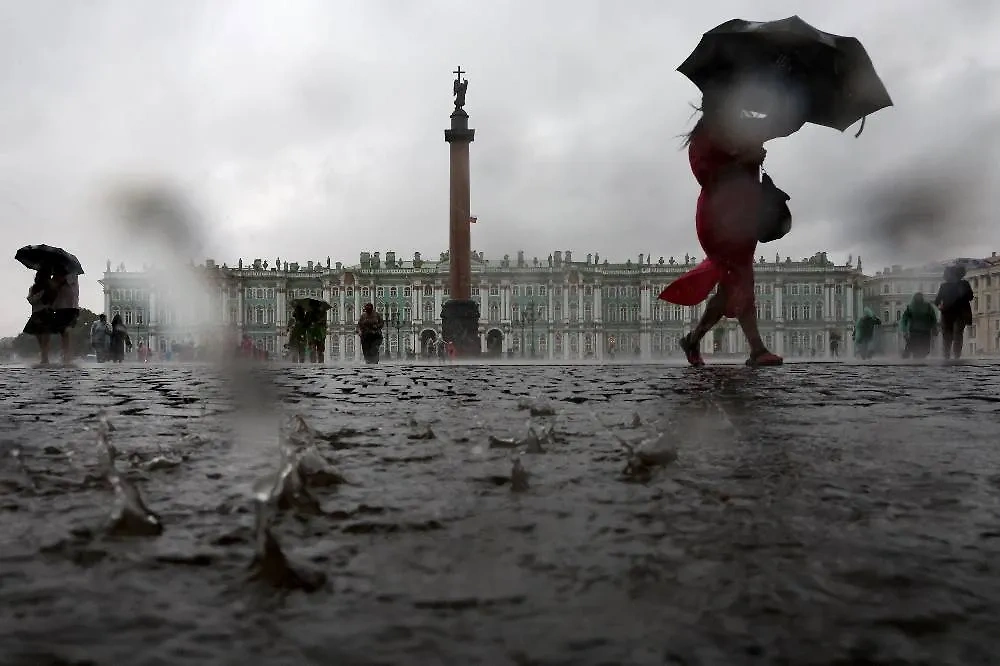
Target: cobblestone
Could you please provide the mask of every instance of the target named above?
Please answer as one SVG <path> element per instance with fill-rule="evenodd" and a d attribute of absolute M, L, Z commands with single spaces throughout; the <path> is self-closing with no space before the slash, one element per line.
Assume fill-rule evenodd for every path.
<path fill-rule="evenodd" d="M 1000 631 L 1000 382 L 995 364 L 950 365 L 797 364 L 763 371 L 728 365 L 696 369 L 650 365 L 278 367 L 238 375 L 203 366 L 121 366 L 46 370 L 0 367 L 0 436 L 5 454 L 0 469 L 0 652 L 2 664 L 487 664 L 995 664 L 993 646 Z M 273 595 L 246 580 L 253 549 L 251 486 L 277 466 L 277 417 L 297 413 L 324 437 L 321 451 L 351 483 L 315 491 L 322 515 L 284 515 L 275 533 L 290 558 L 328 578 L 321 590 Z M 136 485 L 166 527 L 161 537 L 92 537 L 110 515 L 113 495 L 99 483 L 94 428 L 101 409 L 111 416 L 113 442 Z M 630 477 L 621 444 L 656 439 L 676 452 Z M 512 439 L 523 439 L 530 425 L 543 441 L 542 452 L 519 455 L 529 483 L 520 493 L 511 489 Z"/>

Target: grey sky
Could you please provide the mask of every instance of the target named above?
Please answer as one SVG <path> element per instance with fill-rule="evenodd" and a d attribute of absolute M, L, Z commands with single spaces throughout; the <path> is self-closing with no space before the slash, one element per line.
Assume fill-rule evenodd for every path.
<path fill-rule="evenodd" d="M 786 240 L 760 247 L 763 254 L 801 257 L 823 249 L 840 259 L 863 255 L 867 269 L 937 256 L 989 254 L 1000 242 L 989 204 L 997 177 L 1000 48 L 989 46 L 1000 27 L 1000 7 L 977 1 L 701 2 L 564 0 L 468 3 L 453 1 L 216 0 L 201 2 L 9 0 L 0 4 L 0 203 L 9 260 L 0 264 L 0 334 L 15 334 L 29 313 L 24 297 L 32 275 L 12 259 L 17 246 L 40 242 L 62 245 L 79 256 L 88 272 L 80 284 L 84 306 L 100 307 L 98 280 L 107 258 L 138 266 L 144 254 L 111 223 L 107 194 L 137 175 L 176 184 L 196 203 L 207 224 L 202 256 L 233 264 L 239 258 L 356 260 L 361 249 L 436 255 L 447 248 L 447 147 L 442 138 L 451 108 L 451 71 L 460 63 L 470 79 L 467 108 L 478 134 L 472 147 L 473 247 L 495 257 L 523 248 L 529 257 L 564 248 L 621 260 L 638 255 L 700 255 L 692 224 L 697 189 L 677 137 L 689 127 L 698 90 L 674 70 L 708 29 L 731 17 L 766 20 L 797 14 L 822 29 L 862 39 L 897 105 L 871 117 L 861 138 L 814 126 L 768 145 L 767 171 L 791 194 L 796 226 Z"/>

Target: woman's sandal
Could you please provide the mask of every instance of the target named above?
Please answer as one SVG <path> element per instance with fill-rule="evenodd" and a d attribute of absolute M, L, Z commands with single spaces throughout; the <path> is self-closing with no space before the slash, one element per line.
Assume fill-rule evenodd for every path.
<path fill-rule="evenodd" d="M 679 339 L 679 345 L 684 353 L 689 364 L 696 367 L 700 367 L 705 365 L 704 361 L 696 344 L 692 343 L 690 339 L 690 334 L 688 334 Z"/>
<path fill-rule="evenodd" d="M 746 365 L 753 367 L 759 367 L 778 366 L 783 365 L 783 358 L 766 350 L 764 350 L 755 354 L 751 354 L 750 358 L 746 361 Z"/>

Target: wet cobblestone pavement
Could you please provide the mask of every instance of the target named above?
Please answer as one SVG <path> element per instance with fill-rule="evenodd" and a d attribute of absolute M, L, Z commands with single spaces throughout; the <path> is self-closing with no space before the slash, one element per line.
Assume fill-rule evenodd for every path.
<path fill-rule="evenodd" d="M 802 364 L 756 371 L 742 367 L 582 366 L 386 366 L 355 368 L 277 367 L 234 381 L 200 366 L 84 367 L 43 371 L 0 366 L 0 665 L 55 664 L 410 664 L 585 665 L 596 664 L 996 664 L 1000 633 L 1000 366 L 972 363 L 958 366 Z M 254 550 L 252 485 L 278 465 L 277 416 L 260 406 L 269 399 L 285 414 L 300 414 L 321 437 L 320 450 L 349 483 L 313 490 L 321 511 L 282 513 L 273 531 L 291 560 L 326 578 L 317 591 L 277 591 L 247 577 Z M 98 482 L 97 413 L 108 413 L 121 466 L 165 525 L 161 536 L 114 537 L 98 534 L 113 510 L 113 493 Z M 656 461 L 631 466 L 619 440 L 635 445 L 660 434 Z M 539 442 L 520 457 L 507 447 L 531 426 Z M 515 456 L 528 474 L 527 487 L 509 482 Z"/>

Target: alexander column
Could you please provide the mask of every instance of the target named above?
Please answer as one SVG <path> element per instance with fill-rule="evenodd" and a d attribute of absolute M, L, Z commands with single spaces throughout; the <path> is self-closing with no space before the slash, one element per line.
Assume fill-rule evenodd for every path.
<path fill-rule="evenodd" d="M 462 72 L 460 65 L 455 72 L 456 76 L 453 87 L 455 98 L 455 108 L 451 115 L 451 128 L 445 131 L 445 139 L 450 147 L 449 275 L 450 289 L 450 299 L 443 304 L 441 316 L 442 320 L 442 334 L 445 340 L 454 342 L 457 357 L 477 357 L 481 351 L 478 327 L 480 315 L 478 303 L 471 299 L 471 257 L 470 174 L 469 145 L 474 139 L 475 130 L 468 127 L 469 117 L 464 109 L 468 80 L 462 80 Z"/>

